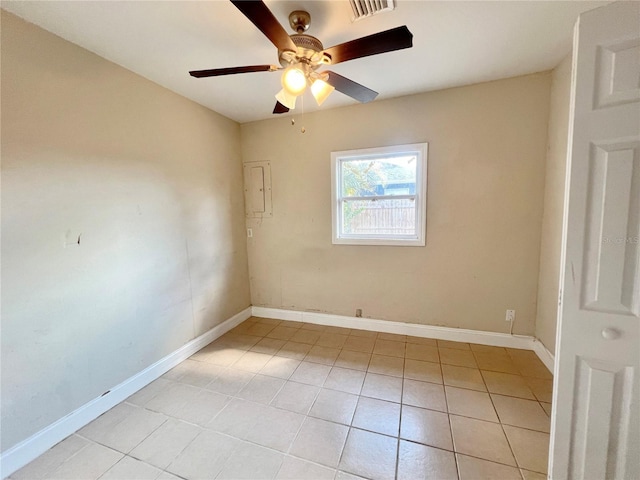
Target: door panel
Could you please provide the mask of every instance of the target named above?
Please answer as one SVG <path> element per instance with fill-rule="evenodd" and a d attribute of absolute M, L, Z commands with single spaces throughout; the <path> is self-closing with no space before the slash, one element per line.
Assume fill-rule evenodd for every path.
<path fill-rule="evenodd" d="M 592 144 L 588 187 L 587 191 L 588 207 L 586 215 L 586 245 L 584 266 L 583 309 L 590 310 L 639 316 L 638 299 L 640 295 L 640 286 L 639 281 L 640 269 L 634 268 L 637 263 L 639 247 L 638 239 L 639 233 L 640 202 L 629 201 L 638 197 L 640 185 L 640 141 L 596 145 Z"/>
<path fill-rule="evenodd" d="M 553 479 L 640 479 L 640 406 L 639 377 L 640 357 L 640 19 L 640 2 L 617 2 L 585 13 L 577 21 L 574 43 L 566 196 L 564 217 L 561 285 L 549 472 Z"/>
<path fill-rule="evenodd" d="M 591 478 L 598 479 L 631 478 L 616 475 L 616 472 L 624 472 L 625 455 L 630 451 L 629 439 L 629 427 L 631 420 L 632 397 L 634 369 L 630 367 L 621 367 L 617 364 L 579 357 L 577 367 L 576 391 L 582 394 L 577 396 L 574 411 L 574 421 L 572 426 L 575 434 L 575 440 L 573 456 L 573 478 Z"/>

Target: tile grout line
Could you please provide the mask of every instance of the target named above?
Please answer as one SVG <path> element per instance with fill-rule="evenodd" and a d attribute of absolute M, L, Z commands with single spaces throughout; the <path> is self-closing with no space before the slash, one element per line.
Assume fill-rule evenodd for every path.
<path fill-rule="evenodd" d="M 506 440 L 508 445 L 517 469 L 520 476 L 523 477 L 518 459 L 517 458 L 505 430 L 504 431 L 504 426 L 501 419 L 494 402 L 489 392 L 488 386 L 486 385 L 486 381 L 482 375 L 481 376 L 484 384 L 487 391 L 493 408 L 499 421 L 500 427 Z M 475 359 L 475 352 L 474 357 Z"/>
<path fill-rule="evenodd" d="M 443 383 L 443 394 L 445 398 L 445 405 L 447 412 L 447 419 L 449 426 L 449 431 L 451 438 L 452 442 L 452 446 L 454 458 L 454 462 L 458 479 L 460 479 L 460 473 L 458 463 L 458 459 L 456 450 L 456 444 L 451 421 L 451 415 L 449 407 L 449 403 L 448 398 L 446 394 L 446 386 L 444 380 L 444 373 L 441 362 L 439 348 L 438 350 L 438 355 L 440 371 Z"/>
<path fill-rule="evenodd" d="M 57 466 L 53 472 L 50 473 L 52 474 L 59 470 L 63 465 L 76 456 L 82 451 L 89 447 L 90 443 L 96 443 L 91 440 L 86 438 L 79 435 L 78 436 L 84 439 L 88 440 L 89 443 L 78 450 L 64 460 L 61 464 Z M 74 432 L 74 433 L 69 436 L 76 435 L 78 434 Z M 14 474 L 16 473 L 15 471 Z"/>
<path fill-rule="evenodd" d="M 337 472 L 341 471 L 340 466 L 348 440 L 353 428 L 353 421 L 360 401 L 362 390 L 364 386 L 366 379 L 367 372 L 371 362 L 372 354 L 370 354 L 368 363 L 367 364 L 367 370 L 363 379 L 363 383 L 360 389 L 360 392 L 357 396 L 356 404 L 350 421 L 348 426 L 347 424 L 347 435 L 343 445 L 341 451 L 336 468 L 336 475 L 337 477 Z M 375 339 L 374 344 L 375 346 Z"/>
<path fill-rule="evenodd" d="M 304 413 L 304 417 L 293 438 L 287 449 L 286 455 L 290 455 L 295 458 L 299 458 L 292 454 L 291 453 L 291 449 L 296 441 L 304 424 L 309 416 L 309 414 L 315 404 L 315 403 L 320 392 L 322 387 L 320 387 L 314 398 L 309 409 L 305 415 Z M 278 408 L 277 406 L 273 408 Z M 293 412 L 296 413 L 298 412 Z"/>
<path fill-rule="evenodd" d="M 397 441 L 396 450 L 395 475 L 394 479 L 398 478 L 400 462 L 400 446 L 401 438 L 402 422 L 404 393 L 404 387 L 405 381 L 404 372 L 406 365 L 406 361 L 407 345 L 405 342 L 405 354 L 403 358 L 403 373 L 401 385 L 400 406 L 400 412 L 399 416 Z"/>

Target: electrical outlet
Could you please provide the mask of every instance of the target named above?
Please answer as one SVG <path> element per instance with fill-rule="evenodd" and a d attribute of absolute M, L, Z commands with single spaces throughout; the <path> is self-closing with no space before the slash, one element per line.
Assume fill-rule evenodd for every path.
<path fill-rule="evenodd" d="M 506 310 L 506 314 L 505 321 L 509 322 L 513 322 L 515 319 L 516 314 L 515 310 Z"/>
<path fill-rule="evenodd" d="M 248 228 L 247 231 L 247 236 L 248 238 L 252 238 L 253 237 L 253 233 L 251 228 Z"/>

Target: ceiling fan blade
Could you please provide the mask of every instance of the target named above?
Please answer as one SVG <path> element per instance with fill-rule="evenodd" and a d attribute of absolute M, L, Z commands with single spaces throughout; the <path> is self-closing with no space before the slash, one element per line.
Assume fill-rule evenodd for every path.
<path fill-rule="evenodd" d="M 216 69 L 200 70 L 190 71 L 189 74 L 194 77 L 199 78 L 245 73 L 269 71 L 274 71 L 278 70 L 278 67 L 273 65 L 257 65 L 253 66 L 233 67 Z"/>
<path fill-rule="evenodd" d="M 273 111 L 273 114 L 280 114 L 288 112 L 290 109 L 284 105 L 277 101 Z"/>
<path fill-rule="evenodd" d="M 413 36 L 406 26 L 401 26 L 344 43 L 328 48 L 324 52 L 330 55 L 332 59 L 332 64 L 335 64 L 358 58 L 399 50 L 412 47 L 412 40 Z"/>
<path fill-rule="evenodd" d="M 269 9 L 262 1 L 246 0 L 230 0 L 234 5 L 280 50 L 287 50 L 296 51 L 296 46 L 291 39 L 285 30 Z"/>
<path fill-rule="evenodd" d="M 362 103 L 366 103 L 375 99 L 378 93 L 358 83 L 331 71 L 324 71 L 328 76 L 327 83 L 334 87 L 338 91 L 355 99 Z"/>

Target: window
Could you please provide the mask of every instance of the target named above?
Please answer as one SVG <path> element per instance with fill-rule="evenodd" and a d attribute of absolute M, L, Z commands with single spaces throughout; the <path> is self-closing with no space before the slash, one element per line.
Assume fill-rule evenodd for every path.
<path fill-rule="evenodd" d="M 332 200 L 333 244 L 417 246 L 425 246 L 427 167 L 427 143 L 337 152 L 332 152 Z"/>

